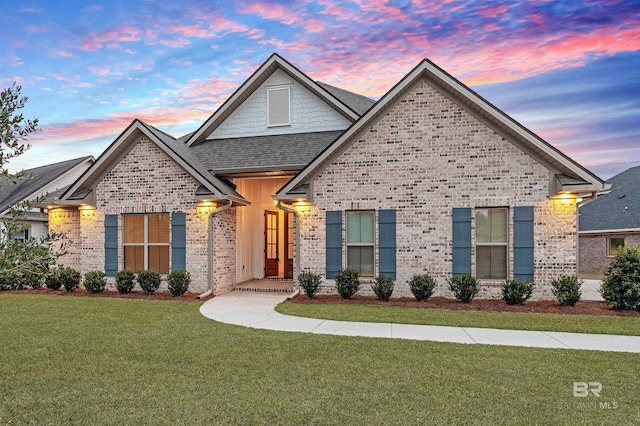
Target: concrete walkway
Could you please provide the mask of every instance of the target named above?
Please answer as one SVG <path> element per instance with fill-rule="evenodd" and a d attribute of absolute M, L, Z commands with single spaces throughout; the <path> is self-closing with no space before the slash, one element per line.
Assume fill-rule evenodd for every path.
<path fill-rule="evenodd" d="M 284 294 L 234 291 L 209 300 L 201 306 L 200 311 L 205 317 L 224 323 L 244 326 L 253 328 L 292 332 L 385 338 L 391 338 L 461 343 L 550 348 L 593 350 L 640 353 L 640 336 L 626 336 L 553 332 L 529 331 L 458 327 L 433 326 L 385 323 L 348 322 L 288 316 L 275 312 L 274 307 L 288 297 Z"/>

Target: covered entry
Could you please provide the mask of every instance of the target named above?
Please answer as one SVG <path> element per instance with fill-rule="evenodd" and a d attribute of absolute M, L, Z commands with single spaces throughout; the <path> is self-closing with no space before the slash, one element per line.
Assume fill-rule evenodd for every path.
<path fill-rule="evenodd" d="M 294 214 L 278 209 L 272 195 L 290 179 L 290 177 L 259 178 L 239 178 L 234 180 L 238 191 L 252 204 L 238 209 L 236 217 L 237 247 L 236 265 L 237 271 L 237 282 L 268 278 L 293 279 L 294 237 Z"/>

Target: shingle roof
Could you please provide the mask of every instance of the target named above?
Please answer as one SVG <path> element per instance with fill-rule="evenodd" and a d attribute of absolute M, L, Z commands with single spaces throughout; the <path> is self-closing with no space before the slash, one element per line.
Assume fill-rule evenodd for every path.
<path fill-rule="evenodd" d="M 11 206 L 39 192 L 53 181 L 83 162 L 92 157 L 87 156 L 26 170 L 25 171 L 25 177 L 16 182 L 3 177 L 0 181 L 0 212 L 4 211 Z"/>
<path fill-rule="evenodd" d="M 640 165 L 624 171 L 606 181 L 612 185 L 610 192 L 600 196 L 595 200 L 579 208 L 579 231 L 586 231 L 640 228 Z"/>
<path fill-rule="evenodd" d="M 324 83 L 317 81 L 318 84 L 346 105 L 360 116 L 364 114 L 368 109 L 376 103 L 376 101 L 364 96 Z"/>
<path fill-rule="evenodd" d="M 207 140 L 189 148 L 194 156 L 209 170 L 216 174 L 262 171 L 283 170 L 298 170 L 304 167 L 339 136 L 344 131 L 331 131 L 327 132 L 301 133 L 290 134 Z"/>

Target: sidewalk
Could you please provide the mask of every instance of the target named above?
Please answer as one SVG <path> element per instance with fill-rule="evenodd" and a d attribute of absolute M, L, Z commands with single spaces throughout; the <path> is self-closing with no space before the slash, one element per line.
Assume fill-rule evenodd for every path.
<path fill-rule="evenodd" d="M 382 323 L 347 322 L 288 316 L 275 312 L 274 307 L 288 297 L 284 294 L 234 291 L 209 300 L 201 306 L 200 311 L 205 317 L 224 323 L 269 330 L 350 336 L 357 336 L 419 340 L 444 342 L 549 348 L 556 348 L 640 353 L 640 336 L 626 336 L 591 334 L 471 328 Z"/>

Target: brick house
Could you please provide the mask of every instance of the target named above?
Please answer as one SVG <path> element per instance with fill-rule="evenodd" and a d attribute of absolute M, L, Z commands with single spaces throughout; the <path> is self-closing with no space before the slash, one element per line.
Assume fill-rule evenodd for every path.
<path fill-rule="evenodd" d="M 111 277 L 118 269 L 155 269 L 164 274 L 172 269 L 188 269 L 192 275 L 192 291 L 225 292 L 250 279 L 269 277 L 293 278 L 302 270 L 316 271 L 325 277 L 324 291 L 332 291 L 333 277 L 342 266 L 358 267 L 365 281 L 379 275 L 389 275 L 397 281 L 395 297 L 409 294 L 406 282 L 413 274 L 427 272 L 439 280 L 438 292 L 446 295 L 445 280 L 453 274 L 471 273 L 482 279 L 482 297 L 495 297 L 506 278 L 534 280 L 538 299 L 550 297 L 549 281 L 561 273 L 576 273 L 577 215 L 576 198 L 589 196 L 606 188 L 600 179 L 546 143 L 431 62 L 424 60 L 378 101 L 313 80 L 275 53 L 260 66 L 200 128 L 178 140 L 136 119 L 49 210 L 50 224 L 70 235 L 74 243 L 63 262 L 83 271 L 102 269 Z"/>
<path fill-rule="evenodd" d="M 607 180 L 607 184 L 611 185 L 611 189 L 591 202 L 579 208 L 579 272 L 586 275 L 601 276 L 620 246 L 640 246 L 640 166 L 635 166 Z"/>

